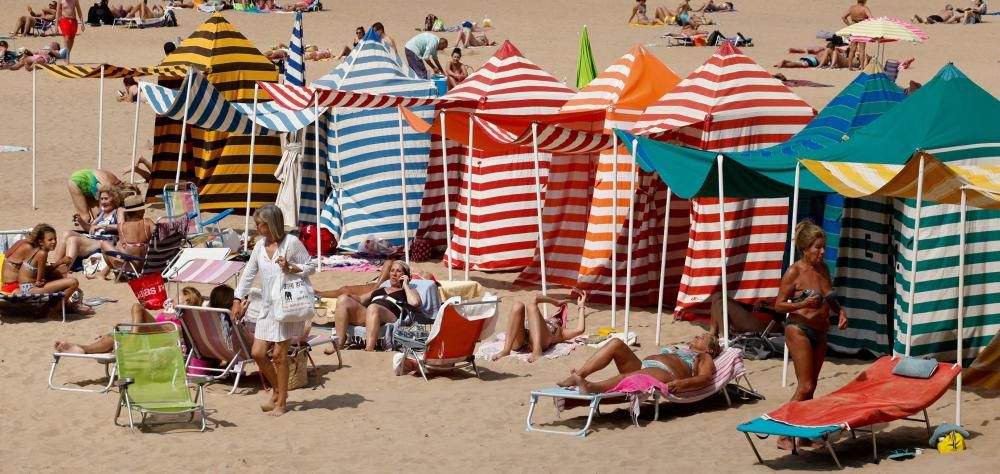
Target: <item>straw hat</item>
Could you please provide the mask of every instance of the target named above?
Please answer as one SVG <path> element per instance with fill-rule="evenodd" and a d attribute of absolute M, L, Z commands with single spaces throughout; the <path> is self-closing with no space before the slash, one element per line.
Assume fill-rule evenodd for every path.
<path fill-rule="evenodd" d="M 135 195 L 130 195 L 125 198 L 123 202 L 123 208 L 124 212 L 132 212 L 146 209 L 150 206 L 145 203 L 143 197 Z"/>

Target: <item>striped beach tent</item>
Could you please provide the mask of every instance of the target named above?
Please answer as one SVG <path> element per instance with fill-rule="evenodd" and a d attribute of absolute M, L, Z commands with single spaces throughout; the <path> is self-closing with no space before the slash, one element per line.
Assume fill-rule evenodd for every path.
<path fill-rule="evenodd" d="M 429 135 L 415 131 L 407 125 L 400 110 L 391 108 L 375 109 L 343 108 L 336 107 L 326 110 L 319 122 L 319 141 L 314 140 L 312 127 L 308 129 L 302 171 L 301 220 L 311 222 L 318 204 L 317 196 L 322 196 L 322 226 L 339 236 L 339 247 L 355 251 L 370 235 L 398 246 L 404 243 L 404 215 L 410 238 L 416 231 L 426 175 L 429 146 Z M 346 59 L 331 72 L 313 82 L 311 87 L 421 98 L 436 96 L 436 88 L 431 81 L 420 79 L 403 65 L 397 53 L 392 50 L 371 30 Z M 317 192 L 315 168 L 313 162 L 317 144 L 320 160 L 325 163 L 320 172 L 319 181 L 321 189 Z M 411 111 L 427 120 L 434 111 L 428 107 L 416 107 Z M 405 160 L 405 176 L 400 161 L 401 152 Z M 401 186 L 403 178 L 406 183 L 405 201 Z"/>
<path fill-rule="evenodd" d="M 815 115 L 814 109 L 747 56 L 727 42 L 715 52 L 710 59 L 644 112 L 633 130 L 637 133 L 709 151 L 729 152 L 755 150 L 785 142 L 802 129 Z M 775 296 L 780 282 L 783 257 L 788 229 L 788 199 L 738 199 L 698 198 L 691 202 L 691 228 L 675 312 L 676 317 L 690 318 L 707 311 L 706 299 L 721 290 L 721 276 L 719 206 L 723 206 L 725 215 L 726 259 L 729 298 L 748 303 Z"/>
<path fill-rule="evenodd" d="M 253 172 L 253 187 L 251 191 L 251 209 L 276 201 L 279 184 L 274 175 L 281 157 L 280 140 L 278 136 L 261 136 L 255 141 L 254 168 L 249 170 L 250 136 L 190 127 L 187 131 L 181 180 L 195 182 L 199 188 L 201 210 L 219 210 L 234 208 L 241 214 L 246 202 L 248 174 Z M 196 69 L 202 72 L 227 101 L 235 103 L 253 103 L 254 85 L 257 81 L 274 82 L 278 80 L 278 69 L 240 32 L 219 13 L 213 15 L 180 44 L 177 49 L 163 60 L 160 65 Z M 165 117 L 157 117 L 153 145 L 153 169 L 148 196 L 155 197 L 165 185 L 174 181 L 180 144 L 181 122 Z M 180 80 L 161 80 L 159 84 L 171 88 L 176 87 Z M 258 97 L 262 102 L 270 99 L 263 91 Z"/>
<path fill-rule="evenodd" d="M 453 221 L 453 234 L 447 250 L 446 263 L 458 268 L 465 268 L 467 251 L 470 269 L 494 271 L 521 270 L 531 262 L 538 244 L 537 204 L 534 155 L 531 145 L 514 146 L 504 151 L 490 151 L 472 144 L 472 174 L 469 173 L 469 147 L 448 145 L 449 189 Z M 464 110 L 463 116 L 470 120 L 467 114 L 488 116 L 545 116 L 557 113 L 560 107 L 573 93 L 566 85 L 529 60 L 510 42 L 505 42 L 486 63 L 443 97 L 476 105 L 470 110 Z M 444 170 L 439 139 L 435 139 L 431 156 L 431 164 L 428 174 L 428 195 L 421 212 L 422 234 L 433 243 L 442 237 L 440 231 L 432 234 L 426 230 L 443 229 L 444 205 L 443 194 Z M 540 180 L 544 190 L 547 181 L 550 153 L 539 153 Z M 459 109 L 452 109 L 447 115 L 457 114 Z"/>
<path fill-rule="evenodd" d="M 660 241 L 663 231 L 665 188 L 652 174 L 641 172 L 635 206 L 635 250 L 631 263 L 625 258 L 628 241 L 626 222 L 631 188 L 631 157 L 623 151 L 618 154 L 618 194 L 617 215 L 614 211 L 614 152 L 609 150 L 586 161 L 576 157 L 553 157 L 545 206 L 546 239 L 545 250 L 547 280 L 558 285 L 586 289 L 596 302 L 606 302 L 611 296 L 612 249 L 617 249 L 617 294 L 622 297 L 627 285 L 631 284 L 635 304 L 654 303 L 660 270 Z M 645 108 L 657 100 L 681 81 L 677 75 L 642 46 L 636 45 L 606 69 L 562 106 L 560 113 L 573 114 L 589 111 L 601 112 L 590 126 L 594 131 L 610 134 L 612 129 L 631 129 Z M 671 207 L 677 209 L 672 250 L 679 259 L 676 268 L 680 269 L 687 232 L 686 203 L 678 199 Z M 537 284 L 540 280 L 540 254 L 536 254 L 534 261 L 518 277 L 518 284 Z M 626 267 L 633 267 L 632 282 L 626 281 Z"/>
<path fill-rule="evenodd" d="M 59 77 L 74 79 L 83 78 L 99 78 L 112 79 L 128 77 L 154 76 L 165 77 L 183 77 L 186 73 L 186 68 L 181 66 L 124 67 L 109 64 L 87 65 L 70 64 L 66 65 L 51 64 L 47 65 L 41 65 L 37 67 Z"/>

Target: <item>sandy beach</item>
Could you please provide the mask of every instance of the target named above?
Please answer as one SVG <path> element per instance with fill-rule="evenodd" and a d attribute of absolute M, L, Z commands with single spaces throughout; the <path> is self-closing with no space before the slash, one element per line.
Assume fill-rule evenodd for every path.
<path fill-rule="evenodd" d="M 751 381 L 767 400 L 727 404 L 720 395 L 695 405 L 663 405 L 658 422 L 650 422 L 651 410 L 644 411 L 640 428 L 633 427 L 625 408 L 608 407 L 585 439 L 524 432 L 530 390 L 554 385 L 595 351 L 584 346 L 565 357 L 528 364 L 513 358 L 481 363 L 481 380 L 464 371 L 425 381 L 418 376 L 393 377 L 390 352 L 345 351 L 343 368 L 337 369 L 335 357 L 313 351 L 321 374 L 309 387 L 289 393 L 290 414 L 277 419 L 261 415 L 258 405 L 265 399 L 254 373 L 234 396 L 222 384 L 208 387 L 209 431 L 153 428 L 153 433 L 135 434 L 112 423 L 118 393 L 97 395 L 50 391 L 45 385 L 54 339 L 88 342 L 126 318 L 134 298 L 127 285 L 84 279 L 85 296 L 116 298 L 118 302 L 98 306 L 96 316 L 67 321 L 6 319 L 0 327 L 0 472 L 213 471 L 221 472 L 406 470 L 417 472 L 589 472 L 628 471 L 753 472 L 836 469 L 825 450 L 793 456 L 777 449 L 773 438 L 756 443 L 769 466 L 760 466 L 736 425 L 783 405 L 794 391 L 781 385 L 781 360 L 747 361 Z M 678 28 L 626 26 L 632 0 L 613 0 L 468 2 L 459 0 L 339 2 L 328 1 L 327 11 L 305 15 L 305 42 L 338 51 L 351 40 L 355 27 L 381 21 L 397 43 L 403 44 L 431 11 L 451 24 L 492 19 L 491 40 L 511 40 L 528 58 L 558 78 L 574 82 L 581 26 L 587 25 L 599 71 L 637 44 L 657 43 L 661 34 Z M 73 211 L 64 183 L 72 170 L 96 166 L 98 147 L 98 80 L 66 80 L 39 71 L 36 78 L 38 98 L 38 209 L 31 209 L 31 153 L 0 153 L 0 229 L 24 229 L 45 221 L 61 231 L 71 228 Z M 736 0 L 738 12 L 713 14 L 716 24 L 705 28 L 752 37 L 755 46 L 742 50 L 773 72 L 833 86 L 792 89 L 818 110 L 857 75 L 846 70 L 776 69 L 770 65 L 800 56 L 786 54 L 789 47 L 818 46 L 817 30 L 839 30 L 848 0 Z M 894 421 L 877 434 L 882 464 L 873 464 L 869 435 L 837 443 L 838 454 L 847 469 L 880 472 L 988 472 L 996 468 L 995 449 L 1000 449 L 1000 399 L 998 393 L 966 390 L 961 393 L 963 426 L 973 433 L 966 452 L 946 455 L 929 448 L 922 424 Z M 911 69 L 901 71 L 898 84 L 927 80 L 950 61 L 989 92 L 1000 96 L 1000 53 L 995 39 L 1000 33 L 1000 17 L 990 16 L 980 25 L 923 25 L 931 40 L 921 44 L 888 43 L 885 56 L 902 60 L 916 57 Z M 90 27 L 77 38 L 73 62 L 138 66 L 155 65 L 162 57 L 163 42 L 186 37 L 209 15 L 184 9 L 176 13 L 180 27 L 137 30 Z M 32 73 L 0 70 L 0 145 L 31 146 Z M 118 171 L 129 164 L 135 106 L 115 102 L 121 80 L 107 80 L 105 86 L 103 168 Z M 261 50 L 288 41 L 294 15 L 226 12 L 226 17 Z M 817 395 L 827 393 L 855 378 L 872 360 L 829 357 L 821 375 Z M 715 48 L 648 47 L 682 78 L 705 61 Z M 875 15 L 906 19 L 939 11 L 942 0 L 869 1 Z M 530 290 L 511 285 L 517 273 L 472 273 L 472 278 L 503 298 L 501 314 Z M 654 353 L 655 308 L 636 308 L 630 316 L 642 356 Z M 102 382 L 103 372 L 98 364 L 64 361 L 63 378 L 90 386 Z M 367 282 L 369 273 L 325 272 L 312 278 L 317 289 Z M 703 328 L 666 317 L 662 342 L 683 344 Z M 954 420 L 956 395 L 952 388 L 928 410 L 932 425 Z M 9 32 L 29 1 L 5 0 L 0 13 L 1 34 Z M 151 154 L 153 117 L 144 105 L 139 127 L 139 155 Z M 594 306 L 587 313 L 588 330 L 611 325 L 608 306 Z M 902 462 L 884 460 L 890 449 L 924 447 L 924 454 Z M 332 71 L 339 61 L 308 62 L 308 81 Z M 477 48 L 466 52 L 466 63 L 478 68 L 492 53 L 494 48 Z M 61 37 L 18 38 L 12 47 L 38 48 Z M 582 426 L 587 410 L 575 409 L 561 414 L 567 426 Z M 554 407 L 543 399 L 536 417 L 557 422 Z M 416 266 L 445 279 L 448 271 L 438 261 Z M 232 217 L 226 224 L 242 230 L 243 217 Z M 594 376 L 612 375 L 613 367 Z M 452 42 L 458 33 L 443 34 Z"/>

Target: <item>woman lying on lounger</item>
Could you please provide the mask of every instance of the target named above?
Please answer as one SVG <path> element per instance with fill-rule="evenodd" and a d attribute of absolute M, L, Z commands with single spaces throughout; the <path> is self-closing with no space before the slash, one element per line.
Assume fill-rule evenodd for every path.
<path fill-rule="evenodd" d="M 662 349 L 659 354 L 650 355 L 640 360 L 621 339 L 613 339 L 592 355 L 580 369 L 571 370 L 571 375 L 557 384 L 563 387 L 576 386 L 580 394 L 603 393 L 615 387 L 628 376 L 641 373 L 651 376 L 663 383 L 673 392 L 680 392 L 701 389 L 709 384 L 715 372 L 715 365 L 713 360 L 721 351 L 718 339 L 707 333 L 702 333 L 690 341 L 687 349 Z M 598 382 L 587 381 L 586 377 L 610 365 L 613 361 L 620 374 Z"/>
<path fill-rule="evenodd" d="M 564 327 L 568 314 L 567 304 L 573 302 L 573 293 L 560 300 L 537 293 L 532 294 L 527 304 L 515 302 L 509 316 L 504 349 L 493 357 L 493 361 L 509 355 L 513 351 L 521 352 L 530 350 L 532 353 L 527 362 L 533 362 L 541 358 L 545 350 L 555 344 L 576 338 L 586 332 L 585 314 L 586 304 L 586 293 L 578 290 L 573 290 L 580 295 L 576 299 L 578 310 L 577 326 L 571 329 Z M 540 308 L 540 304 L 551 304 L 559 309 L 547 319 L 543 318 Z"/>
<path fill-rule="evenodd" d="M 337 346 L 342 349 L 346 346 L 347 326 L 366 326 L 366 351 L 374 351 L 381 326 L 396 321 L 401 318 L 410 307 L 416 307 L 422 304 L 420 296 L 409 284 L 411 274 L 408 266 L 403 261 L 394 261 L 390 267 L 388 275 L 389 287 L 377 289 L 359 296 L 347 292 L 338 296 L 335 314 L 335 325 L 337 329 Z"/>

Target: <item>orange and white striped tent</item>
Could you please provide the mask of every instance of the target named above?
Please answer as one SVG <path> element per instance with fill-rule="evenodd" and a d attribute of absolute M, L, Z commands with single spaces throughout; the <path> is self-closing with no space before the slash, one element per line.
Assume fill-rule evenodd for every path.
<path fill-rule="evenodd" d="M 815 114 L 815 110 L 749 57 L 727 42 L 715 52 L 711 58 L 672 90 L 645 111 L 633 131 L 697 148 L 718 151 L 742 151 L 762 148 L 785 142 L 807 124 Z M 730 199 L 724 200 L 728 297 L 749 303 L 777 295 L 788 229 L 788 199 Z M 706 299 L 721 291 L 721 261 L 719 231 L 719 200 L 714 198 L 698 198 L 691 201 L 691 228 L 674 316 L 689 318 L 707 312 Z"/>
<path fill-rule="evenodd" d="M 545 250 L 547 282 L 563 286 L 575 286 L 588 291 L 594 301 L 603 302 L 611 298 L 612 250 L 618 248 L 617 269 L 618 295 L 623 296 L 626 285 L 627 216 L 631 189 L 631 157 L 624 151 L 618 152 L 618 177 L 617 214 L 614 208 L 614 152 L 610 150 L 586 160 L 578 157 L 554 156 L 551 164 L 545 210 Z M 636 45 L 569 100 L 559 111 L 565 115 L 600 110 L 599 120 L 591 123 L 591 130 L 610 134 L 614 128 L 630 130 L 645 109 L 681 81 L 680 77 L 642 46 Z M 665 189 L 659 179 L 650 174 L 641 173 L 635 207 L 637 228 L 634 238 L 636 246 L 631 265 L 633 269 L 632 289 L 636 304 L 648 304 L 655 301 L 659 270 Z M 540 280 L 540 255 L 536 254 L 535 260 L 517 279 L 518 284 L 538 284 Z M 686 217 L 684 202 L 678 202 L 683 229 L 676 232 L 686 236 Z M 686 238 L 677 242 L 680 259 Z"/>
<path fill-rule="evenodd" d="M 444 262 L 458 268 L 465 268 L 468 243 L 470 269 L 493 271 L 520 270 L 530 263 L 537 247 L 538 235 L 534 154 L 531 146 L 512 146 L 502 151 L 488 150 L 472 145 L 472 175 L 468 173 L 468 147 L 448 142 L 449 202 L 453 207 L 453 234 Z M 512 43 L 506 41 L 486 63 L 443 97 L 477 104 L 472 113 L 476 116 L 541 116 L 554 114 L 574 93 L 566 85 L 524 57 Z M 433 242 L 440 237 L 444 212 L 444 173 L 441 155 L 441 139 L 433 139 L 427 182 L 427 190 L 421 215 L 422 235 Z M 546 186 L 550 153 L 539 153 L 541 185 Z M 469 179 L 472 183 L 471 224 L 469 218 L 470 212 Z M 460 112 L 448 111 L 449 120 Z"/>

